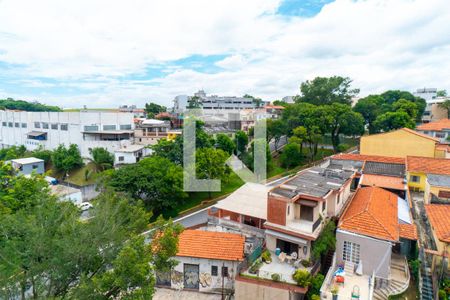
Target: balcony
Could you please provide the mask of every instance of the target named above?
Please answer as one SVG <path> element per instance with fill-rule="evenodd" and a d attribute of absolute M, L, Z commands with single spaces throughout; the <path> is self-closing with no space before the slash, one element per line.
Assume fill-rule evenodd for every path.
<path fill-rule="evenodd" d="M 314 236 L 319 234 L 322 227 L 322 220 L 323 219 L 319 218 L 315 221 L 310 221 L 299 219 L 295 219 L 287 223 L 286 226 L 287 227 L 293 230 Z"/>

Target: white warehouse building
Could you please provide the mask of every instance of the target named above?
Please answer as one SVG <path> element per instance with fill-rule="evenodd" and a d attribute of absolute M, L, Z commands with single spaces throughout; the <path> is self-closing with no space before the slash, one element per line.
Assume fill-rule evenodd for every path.
<path fill-rule="evenodd" d="M 5 110 L 7 111 L 0 111 L 0 148 L 23 145 L 29 150 L 34 150 L 40 147 L 50 150 L 54 150 L 61 144 L 67 145 L 77 144 L 83 157 L 90 157 L 89 149 L 100 147 L 105 148 L 112 153 L 133 141 L 134 129 L 134 113 L 88 112 L 36 112 L 14 111 Z"/>

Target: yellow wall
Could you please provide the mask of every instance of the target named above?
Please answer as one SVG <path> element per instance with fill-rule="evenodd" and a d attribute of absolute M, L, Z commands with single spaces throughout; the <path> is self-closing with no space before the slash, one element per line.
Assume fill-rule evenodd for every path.
<path fill-rule="evenodd" d="M 417 188 L 421 190 L 419 191 L 423 191 L 425 190 L 426 180 L 426 175 L 425 173 L 407 172 L 407 176 L 408 186 L 412 188 Z M 419 182 L 411 182 L 411 176 L 417 176 L 421 179 L 420 180 Z"/>
<path fill-rule="evenodd" d="M 431 196 L 431 194 L 438 196 L 440 190 L 441 191 L 449 191 L 450 193 L 450 188 L 448 187 L 431 186 L 428 182 L 426 184 L 424 197 L 425 203 L 426 204 L 430 204 Z"/>
<path fill-rule="evenodd" d="M 448 244 L 439 240 L 433 229 L 433 236 L 436 243 L 437 250 L 439 254 L 445 253 L 443 252 L 446 251 L 448 252 L 450 248 Z M 443 257 L 437 255 L 433 257 L 433 261 L 432 270 L 434 271 L 436 267 L 440 272 Z M 450 270 L 450 263 L 447 264 L 447 270 Z M 445 258 L 447 261 L 448 262 L 449 258 Z"/>
<path fill-rule="evenodd" d="M 410 156 L 435 157 L 435 146 L 436 142 L 427 138 L 419 136 L 401 129 L 391 132 L 361 137 L 360 148 L 360 154 L 367 155 L 376 155 L 396 157 L 400 157 L 404 158 L 409 155 Z"/>

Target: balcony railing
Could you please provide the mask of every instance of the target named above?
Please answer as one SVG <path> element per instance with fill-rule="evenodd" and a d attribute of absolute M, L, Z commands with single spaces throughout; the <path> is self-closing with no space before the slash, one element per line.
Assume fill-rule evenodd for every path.
<path fill-rule="evenodd" d="M 289 222 L 288 222 L 287 226 L 295 230 L 310 234 L 314 234 L 318 228 L 319 228 L 322 223 L 322 219 L 318 218 L 315 222 L 304 220 L 299 219 L 295 219 Z"/>

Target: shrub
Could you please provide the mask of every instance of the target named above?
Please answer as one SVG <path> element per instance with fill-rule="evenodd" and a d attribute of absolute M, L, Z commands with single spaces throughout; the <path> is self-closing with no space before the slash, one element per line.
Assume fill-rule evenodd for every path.
<path fill-rule="evenodd" d="M 273 273 L 271 276 L 272 280 L 278 282 L 282 279 L 281 278 L 280 274 L 276 273 Z"/>
<path fill-rule="evenodd" d="M 447 294 L 445 290 L 441 289 L 440 288 L 438 295 L 439 295 L 439 299 L 442 300 L 440 299 L 444 300 L 447 299 Z"/>
<path fill-rule="evenodd" d="M 315 294 L 311 296 L 311 300 L 320 300 L 320 296 Z"/>
<path fill-rule="evenodd" d="M 302 269 L 297 269 L 293 275 L 293 278 L 297 283 L 300 287 L 308 287 L 311 283 L 312 277 L 310 273 L 306 270 Z"/>
<path fill-rule="evenodd" d="M 261 257 L 264 262 L 269 263 L 272 261 L 270 252 L 266 249 L 262 254 Z"/>
<path fill-rule="evenodd" d="M 254 274 L 256 274 L 262 265 L 262 261 L 258 259 L 258 260 L 255 261 L 253 265 L 249 268 L 249 273 Z"/>
<path fill-rule="evenodd" d="M 302 259 L 301 262 L 301 263 L 304 267 L 308 267 L 312 265 L 310 261 L 306 259 Z"/>
<path fill-rule="evenodd" d="M 325 254 L 330 250 L 335 250 L 336 237 L 334 232 L 336 227 L 334 221 L 329 221 L 325 226 L 317 240 L 313 243 L 311 253 L 314 259 L 316 260 L 320 259 L 321 255 Z"/>
<path fill-rule="evenodd" d="M 346 144 L 339 144 L 337 147 L 337 151 L 339 152 L 343 152 L 350 148 L 350 146 Z"/>

